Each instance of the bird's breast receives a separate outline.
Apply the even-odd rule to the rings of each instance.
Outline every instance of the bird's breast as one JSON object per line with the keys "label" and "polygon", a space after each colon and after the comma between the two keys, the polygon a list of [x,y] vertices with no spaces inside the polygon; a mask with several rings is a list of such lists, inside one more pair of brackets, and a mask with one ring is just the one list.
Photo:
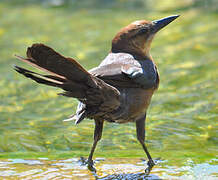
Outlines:
{"label": "bird's breast", "polygon": [[143,115],[144,115],[150,103],[152,95],[154,90],[150,89],[148,90],[137,88],[122,88],[124,89],[119,89],[119,90],[121,94],[121,103],[120,107],[116,110],[108,114],[106,114],[104,118],[106,121],[120,123],[134,122],[135,121]]}

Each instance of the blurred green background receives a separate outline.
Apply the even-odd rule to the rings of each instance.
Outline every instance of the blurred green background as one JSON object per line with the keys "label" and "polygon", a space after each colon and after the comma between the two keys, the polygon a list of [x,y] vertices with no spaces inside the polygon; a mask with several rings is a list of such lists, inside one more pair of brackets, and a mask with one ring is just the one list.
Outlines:
{"label": "blurred green background", "polygon": [[[28,67],[14,58],[14,54],[25,56],[26,48],[32,44],[38,42],[45,43],[64,55],[73,57],[87,69],[97,66],[110,50],[112,39],[118,30],[133,21],[143,19],[152,20],[175,14],[181,15],[177,20],[158,33],[153,42],[151,53],[160,70],[160,87],[153,97],[148,113],[146,138],[151,154],[155,157],[169,158],[169,162],[181,164],[189,157],[196,162],[213,160],[217,153],[217,139],[218,87],[218,2],[214,0],[166,0],[162,1],[154,0],[94,0],[90,1],[80,0],[9,0],[0,0],[0,7],[0,87],[0,158],[49,156],[57,158],[87,156],[92,143],[93,129],[93,120],[86,120],[77,126],[70,122],[61,121],[75,112],[77,101],[73,99],[57,96],[60,90],[37,84],[21,76],[13,70],[12,65],[16,64],[21,66]],[[102,140],[98,145],[95,156],[112,157],[146,157],[135,137],[135,125],[132,123],[121,125],[106,123]]]}

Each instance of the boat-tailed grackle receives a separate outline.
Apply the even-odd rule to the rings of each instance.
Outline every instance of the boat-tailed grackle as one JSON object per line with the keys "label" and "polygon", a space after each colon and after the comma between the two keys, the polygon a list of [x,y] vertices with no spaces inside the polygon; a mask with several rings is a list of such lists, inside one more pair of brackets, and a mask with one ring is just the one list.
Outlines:
{"label": "boat-tailed grackle", "polygon": [[87,71],[78,63],[74,59],[63,56],[44,44],[34,44],[27,49],[27,58],[16,56],[19,59],[49,74],[45,75],[33,72],[23,68],[15,66],[16,71],[33,80],[39,83],[61,88],[65,91],[59,95],[76,98],[80,101],[75,115],[72,115],[68,120],[74,119],[76,124],[80,123],[85,118],[94,119],[95,124],[94,137],[94,142],[89,156],[87,162],[89,169],[95,171],[92,158],[98,141],[101,139],[104,121],[119,123],[136,122],[137,138],[142,146],[148,158],[148,166],[144,172],[149,173],[155,164],[150,155],[144,142],[145,138],[145,126],[146,112],[154,92],[158,88],[159,82],[159,76],[158,71],[153,59],[150,54],[150,48],[154,35],[161,29],[177,18],[179,15],[174,15],[159,20],[151,21],[142,20],[133,22],[119,31],[113,39],[111,51],[101,63],[98,67]]}

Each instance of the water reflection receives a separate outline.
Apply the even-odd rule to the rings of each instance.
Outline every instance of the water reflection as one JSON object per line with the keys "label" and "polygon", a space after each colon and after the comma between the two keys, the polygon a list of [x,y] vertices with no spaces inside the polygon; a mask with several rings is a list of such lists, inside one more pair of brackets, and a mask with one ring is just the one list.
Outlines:
{"label": "water reflection", "polygon": [[145,173],[128,173],[124,174],[116,174],[108,175],[104,177],[100,177],[96,176],[96,180],[134,180],[132,179],[137,180],[160,180],[162,179],[158,176],[153,174],[149,175],[150,176],[143,174]]}
{"label": "water reflection", "polygon": [[88,171],[87,167],[80,163],[79,159],[75,158],[60,160],[52,160],[39,158],[35,160],[11,159],[3,160],[0,161],[0,179],[22,179],[26,180],[31,179],[77,179],[110,180],[114,179],[118,180],[120,179],[124,180],[135,179],[141,180],[176,179],[215,179],[218,171],[218,165],[214,164],[218,161],[215,159],[207,163],[195,164],[192,160],[188,160],[184,166],[168,166],[167,161],[163,161],[154,167],[151,175],[147,176],[143,173],[145,168],[145,162],[139,159],[125,158],[120,159],[116,158],[112,159],[97,159],[96,162],[97,173],[93,173]]}

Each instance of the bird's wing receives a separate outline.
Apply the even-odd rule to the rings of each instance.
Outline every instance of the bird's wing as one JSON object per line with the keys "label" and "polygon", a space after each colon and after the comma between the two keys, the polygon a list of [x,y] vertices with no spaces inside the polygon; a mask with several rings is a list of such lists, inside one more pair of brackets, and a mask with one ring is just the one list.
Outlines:
{"label": "bird's wing", "polygon": [[122,70],[121,68],[122,73],[129,77],[131,80],[138,84],[142,86],[142,88],[146,88],[145,89],[153,87],[157,85],[158,81],[158,75],[156,67],[153,63],[154,62],[149,61],[145,61],[142,65],[142,67],[133,66],[128,64],[122,66]]}
{"label": "bird's wing", "polygon": [[143,88],[147,89],[152,87],[155,86],[157,79],[157,72],[155,66],[149,65],[151,64],[146,64],[141,67],[130,63],[121,64],[111,63],[113,64],[109,64],[102,66],[97,67],[89,71],[92,75],[96,76],[111,85],[115,87],[119,87],[138,88]]}

